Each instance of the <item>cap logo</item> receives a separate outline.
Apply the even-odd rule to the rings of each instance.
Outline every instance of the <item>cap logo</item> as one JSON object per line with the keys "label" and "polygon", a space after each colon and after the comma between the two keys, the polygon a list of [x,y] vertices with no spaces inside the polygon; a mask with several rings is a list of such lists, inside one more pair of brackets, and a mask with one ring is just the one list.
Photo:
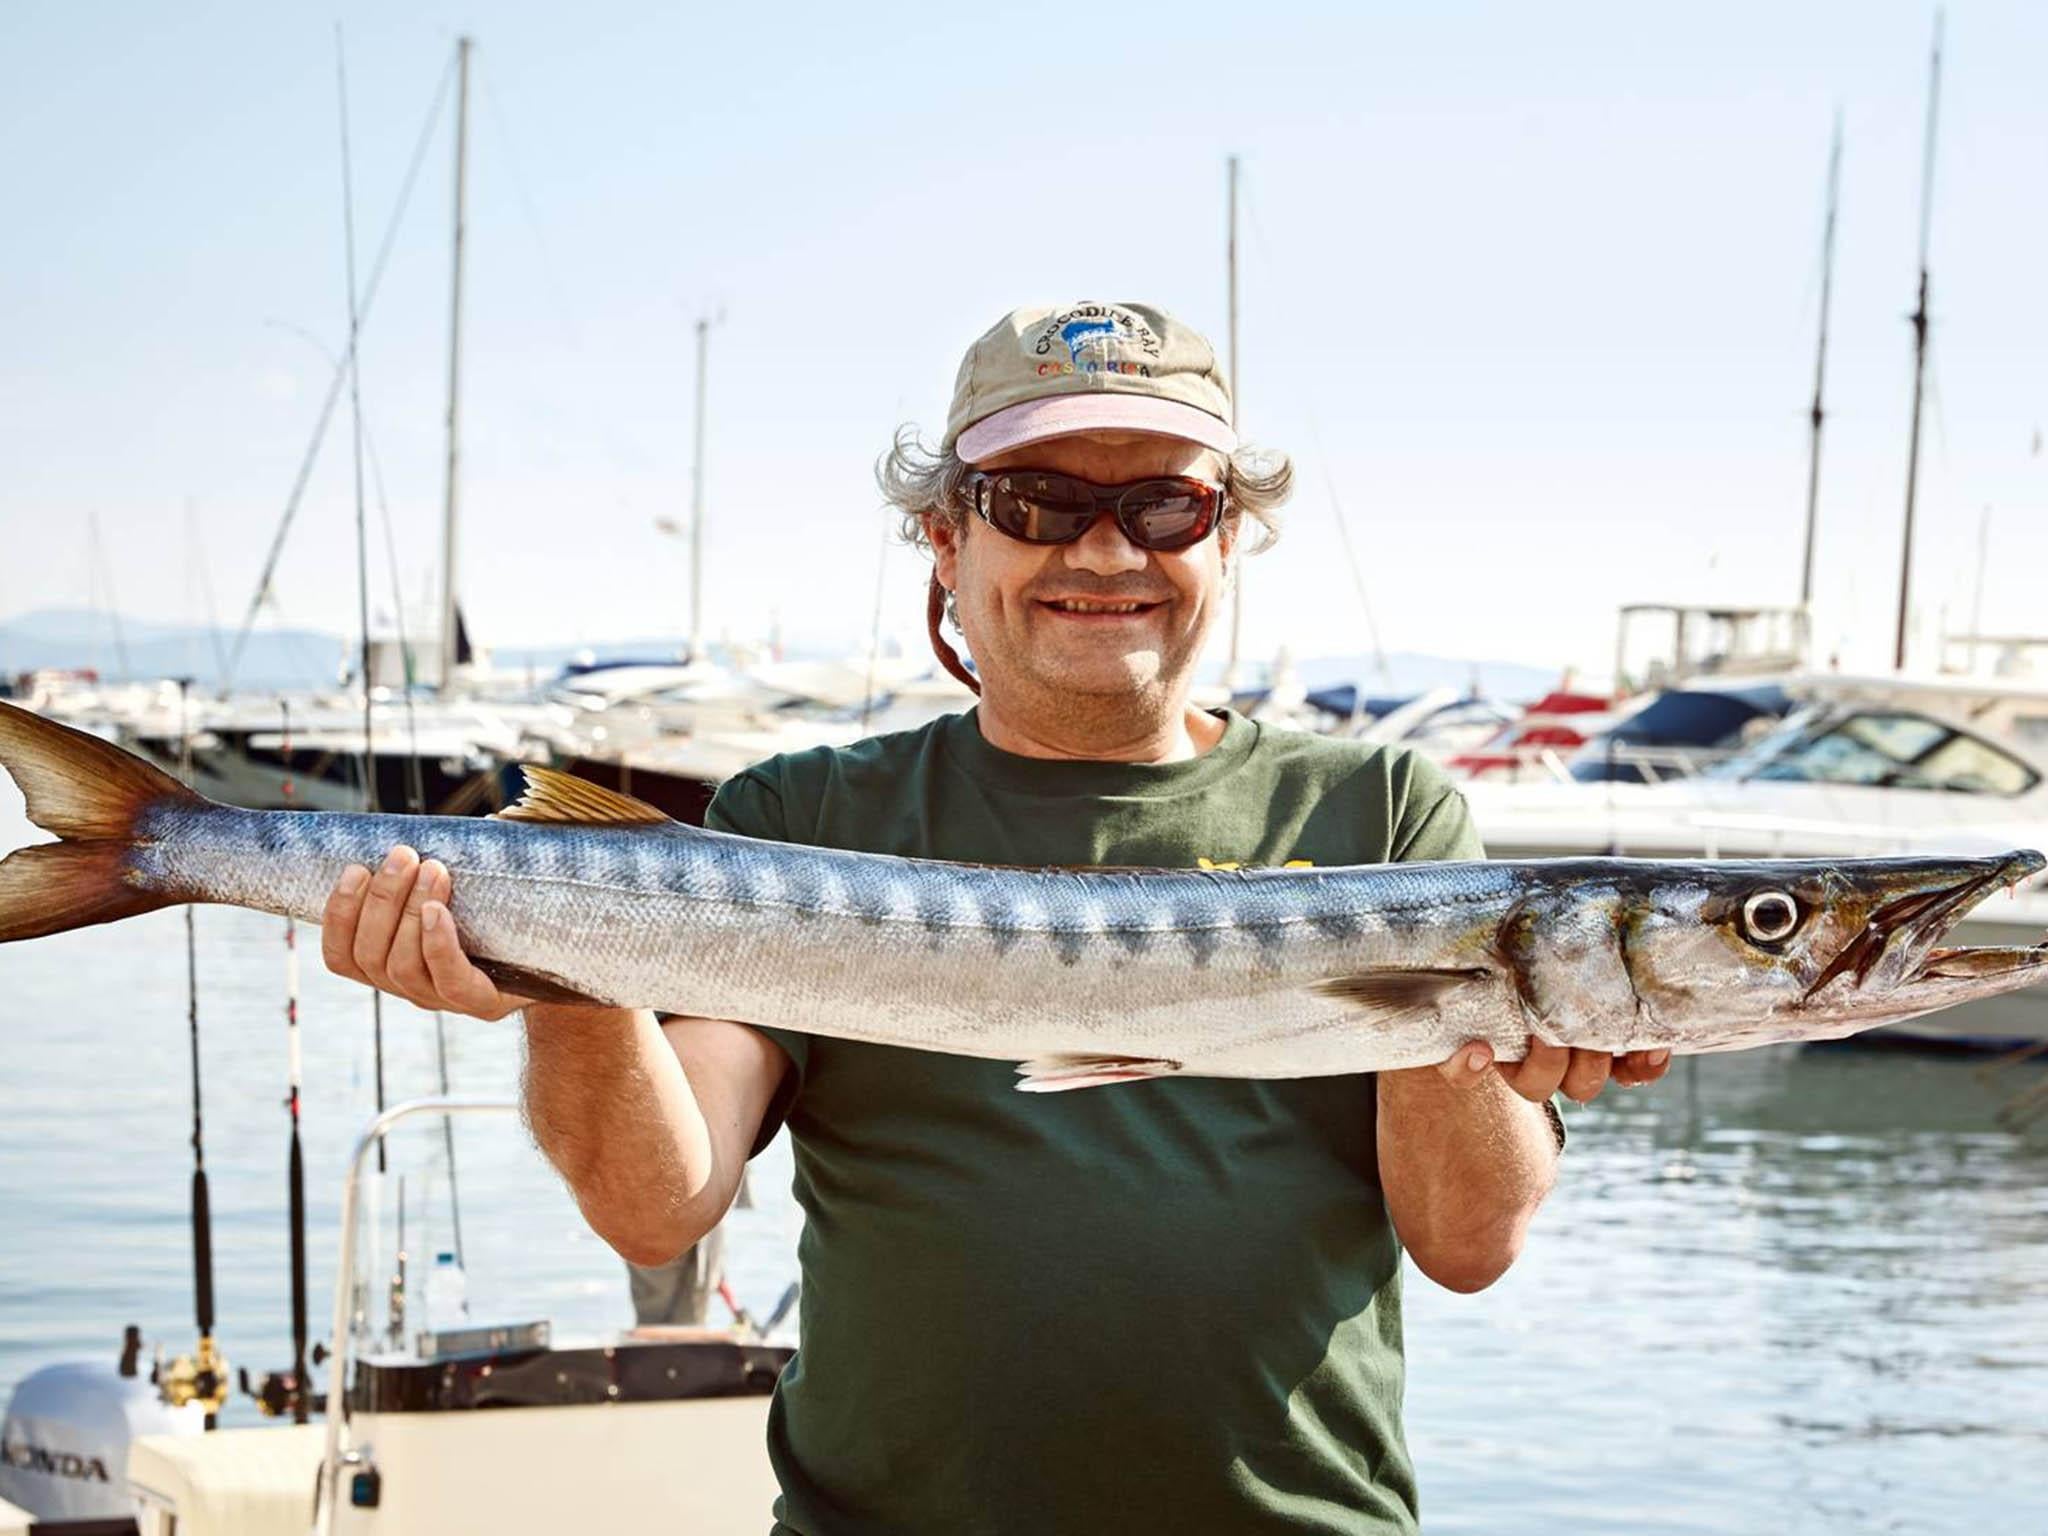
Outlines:
{"label": "cap logo", "polygon": [[[1048,315],[1034,336],[1029,338],[1031,353],[1041,359],[1036,370],[1039,376],[1104,372],[1151,377],[1152,365],[1161,356],[1161,339],[1142,318],[1120,307],[1086,303]],[[1054,355],[1056,348],[1065,353],[1064,359]]]}

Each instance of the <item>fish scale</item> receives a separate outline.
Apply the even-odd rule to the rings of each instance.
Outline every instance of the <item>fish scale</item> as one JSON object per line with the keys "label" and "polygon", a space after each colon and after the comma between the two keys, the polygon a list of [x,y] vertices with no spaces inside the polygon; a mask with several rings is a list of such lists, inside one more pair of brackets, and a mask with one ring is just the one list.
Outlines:
{"label": "fish scale", "polygon": [[[1023,1062],[1024,1087],[1049,1090],[1176,1074],[1288,1077],[1398,1069],[1438,1063],[1472,1040],[1513,1061],[1535,1040],[1599,1050],[1708,1051],[1841,1035],[2042,980],[2044,950],[1945,950],[1939,939],[1982,896],[2040,873],[2039,853],[1973,859],[1461,862],[1286,870],[1015,870],[762,842],[676,825],[641,803],[540,768],[508,820],[248,811],[214,805],[112,745],[0,704],[0,764],[21,784],[32,820],[61,838],[0,860],[0,941],[60,931],[179,902],[222,902],[318,922],[338,875],[402,843],[449,868],[452,912],[465,950],[516,993],[730,1019],[837,1037]],[[1743,916],[1758,893],[1781,895],[1799,914],[1794,933],[1765,940]]]}

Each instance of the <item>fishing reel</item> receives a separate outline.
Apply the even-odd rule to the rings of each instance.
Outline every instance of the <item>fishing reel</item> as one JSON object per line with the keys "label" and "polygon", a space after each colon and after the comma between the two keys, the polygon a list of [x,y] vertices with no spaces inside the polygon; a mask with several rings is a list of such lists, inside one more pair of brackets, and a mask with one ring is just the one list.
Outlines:
{"label": "fishing reel", "polygon": [[211,1335],[202,1333],[193,1355],[177,1357],[167,1365],[159,1364],[153,1376],[162,1400],[174,1408],[199,1403],[208,1415],[217,1415],[228,1400],[231,1389],[231,1374],[227,1360],[219,1351]]}
{"label": "fishing reel", "polygon": [[253,1387],[248,1371],[243,1369],[238,1372],[240,1391],[255,1401],[263,1415],[268,1418],[290,1417],[302,1423],[309,1414],[325,1412],[325,1395],[313,1389],[311,1382],[302,1382],[293,1370],[265,1373]]}

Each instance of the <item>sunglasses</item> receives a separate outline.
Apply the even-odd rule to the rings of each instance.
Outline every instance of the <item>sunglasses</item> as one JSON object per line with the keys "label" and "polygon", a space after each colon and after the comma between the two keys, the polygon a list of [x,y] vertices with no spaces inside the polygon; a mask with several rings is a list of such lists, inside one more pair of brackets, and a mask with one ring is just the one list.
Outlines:
{"label": "sunglasses", "polygon": [[978,515],[998,531],[1024,542],[1049,546],[1077,541],[1105,513],[1111,514],[1126,538],[1136,547],[1159,552],[1180,551],[1201,542],[1217,528],[1226,505],[1225,491],[1205,481],[1179,477],[1162,477],[1114,486],[1100,486],[1063,474],[1022,470],[971,475],[968,486]]}

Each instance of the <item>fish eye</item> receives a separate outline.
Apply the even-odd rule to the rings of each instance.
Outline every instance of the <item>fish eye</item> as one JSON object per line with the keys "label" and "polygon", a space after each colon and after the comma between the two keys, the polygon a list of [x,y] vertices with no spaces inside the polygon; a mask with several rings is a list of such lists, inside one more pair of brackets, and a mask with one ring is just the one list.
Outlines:
{"label": "fish eye", "polygon": [[1789,894],[1774,890],[1755,893],[1748,897],[1742,908],[1742,921],[1746,936],[1753,941],[1768,944],[1779,942],[1791,935],[1800,924],[1801,913],[1797,902]]}

